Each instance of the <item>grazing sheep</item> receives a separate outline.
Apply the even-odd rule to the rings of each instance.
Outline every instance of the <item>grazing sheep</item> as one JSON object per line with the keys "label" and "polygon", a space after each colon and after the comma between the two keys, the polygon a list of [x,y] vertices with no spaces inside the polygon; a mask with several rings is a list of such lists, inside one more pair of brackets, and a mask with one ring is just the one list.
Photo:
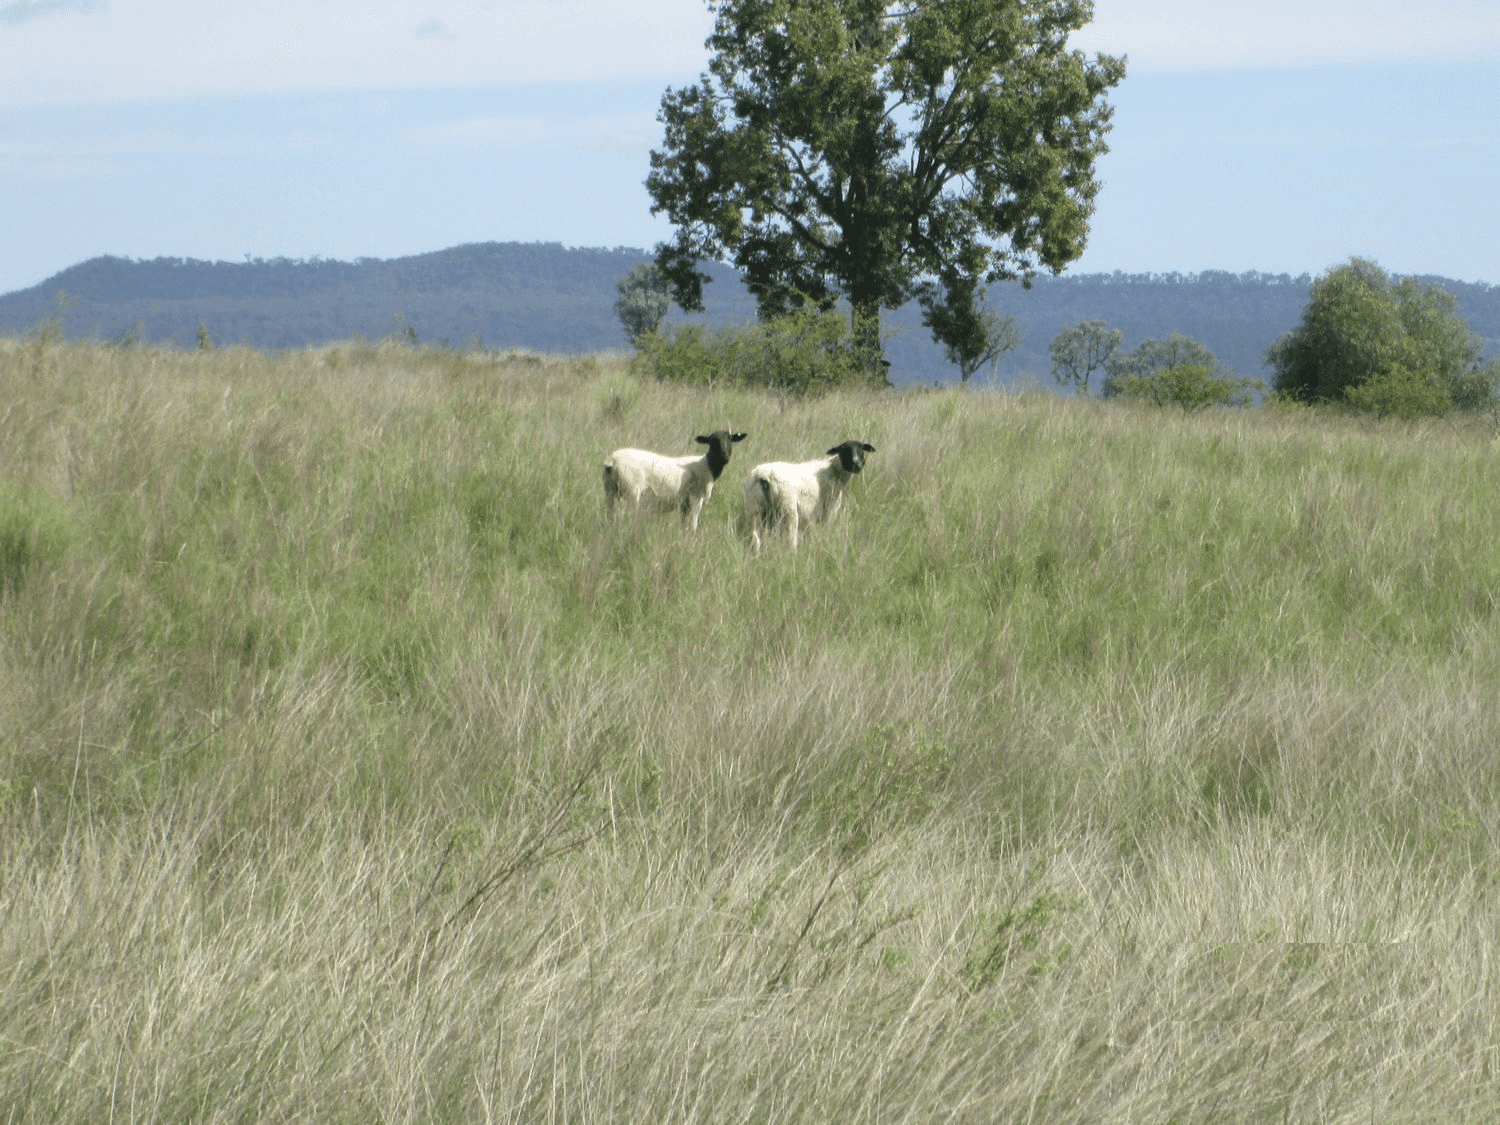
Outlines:
{"label": "grazing sheep", "polygon": [[785,527],[792,547],[797,546],[799,529],[803,525],[831,520],[839,513],[844,491],[851,477],[862,470],[866,453],[876,452],[872,444],[856,441],[847,441],[827,451],[827,459],[798,463],[766,463],[753,468],[747,481],[745,499],[747,520],[756,550],[760,549],[762,532]]}
{"label": "grazing sheep", "polygon": [[607,513],[612,516],[619,501],[626,501],[636,508],[660,511],[679,510],[696,532],[701,510],[711,494],[715,483],[730,459],[733,444],[748,437],[744,432],[717,431],[711,434],[696,436],[695,441],[709,448],[700,456],[671,457],[636,449],[620,449],[613,452],[603,464],[603,480]]}

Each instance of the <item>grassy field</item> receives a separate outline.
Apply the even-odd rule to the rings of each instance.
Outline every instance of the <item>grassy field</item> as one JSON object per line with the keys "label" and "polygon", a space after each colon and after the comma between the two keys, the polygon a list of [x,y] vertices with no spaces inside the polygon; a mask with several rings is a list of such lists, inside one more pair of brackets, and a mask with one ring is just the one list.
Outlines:
{"label": "grassy field", "polygon": [[[1493,1121],[1500,1112],[1500,448],[1480,425],[1385,425],[1295,412],[1170,413],[1028,393],[874,392],[803,401],[641,382],[618,359],[472,355],[363,344],[274,355],[66,345],[45,337],[0,343],[0,1121]],[[803,459],[849,437],[877,446],[840,522],[757,558],[739,521],[744,474],[759,460]],[[671,517],[605,524],[598,465],[619,444],[690,453],[696,432],[749,430],[693,537]]]}

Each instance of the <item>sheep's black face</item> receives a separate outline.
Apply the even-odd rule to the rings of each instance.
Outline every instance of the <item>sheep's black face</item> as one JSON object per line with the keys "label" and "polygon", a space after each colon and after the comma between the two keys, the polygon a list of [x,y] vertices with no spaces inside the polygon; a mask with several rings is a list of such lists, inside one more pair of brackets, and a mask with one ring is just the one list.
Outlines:
{"label": "sheep's black face", "polygon": [[744,432],[718,431],[708,435],[699,435],[694,439],[698,443],[708,446],[707,459],[709,469],[714,479],[717,480],[730,459],[733,443],[744,440],[748,435]]}
{"label": "sheep's black face", "polygon": [[875,452],[875,447],[867,443],[855,441],[847,441],[827,451],[827,455],[839,457],[841,467],[845,473],[853,474],[861,471],[865,460],[865,454]]}

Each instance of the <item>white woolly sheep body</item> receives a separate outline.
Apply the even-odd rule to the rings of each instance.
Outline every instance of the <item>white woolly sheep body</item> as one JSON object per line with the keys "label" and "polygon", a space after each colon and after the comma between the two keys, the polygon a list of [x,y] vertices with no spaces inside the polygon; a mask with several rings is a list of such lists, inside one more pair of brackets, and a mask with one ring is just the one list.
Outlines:
{"label": "white woolly sheep body", "polygon": [[719,431],[709,435],[700,435],[694,439],[709,448],[701,455],[672,457],[638,449],[626,448],[614,451],[603,464],[603,480],[607,515],[613,516],[622,502],[638,510],[680,511],[693,530],[697,529],[700,513],[730,457],[733,443],[741,441],[748,435],[742,432]]}
{"label": "white woolly sheep body", "polygon": [[841,508],[844,492],[851,477],[862,470],[865,454],[876,452],[871,444],[855,441],[848,441],[829,450],[825,458],[801,463],[776,462],[759,465],[752,470],[746,484],[745,511],[755,549],[759,550],[763,533],[785,528],[791,547],[797,547],[800,527],[833,520]]}

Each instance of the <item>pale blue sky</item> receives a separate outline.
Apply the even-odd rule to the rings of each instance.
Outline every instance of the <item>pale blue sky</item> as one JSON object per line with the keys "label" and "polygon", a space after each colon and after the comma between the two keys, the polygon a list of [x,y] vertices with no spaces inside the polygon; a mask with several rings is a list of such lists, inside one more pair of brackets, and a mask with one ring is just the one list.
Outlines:
{"label": "pale blue sky", "polygon": [[[477,241],[555,241],[574,246],[651,246],[670,232],[651,214],[642,182],[660,132],[654,116],[664,87],[692,82],[704,68],[710,18],[701,0],[398,0],[379,5],[322,0],[0,0],[0,208],[7,235],[0,247],[0,293],[25,287],[98,253],[140,257],[391,257]],[[1393,270],[1500,284],[1500,0],[1262,0],[1252,7],[1213,0],[1097,0],[1097,18],[1077,45],[1130,55],[1130,74],[1111,97],[1118,110],[1088,252],[1072,270],[1317,272],[1357,254]]]}

